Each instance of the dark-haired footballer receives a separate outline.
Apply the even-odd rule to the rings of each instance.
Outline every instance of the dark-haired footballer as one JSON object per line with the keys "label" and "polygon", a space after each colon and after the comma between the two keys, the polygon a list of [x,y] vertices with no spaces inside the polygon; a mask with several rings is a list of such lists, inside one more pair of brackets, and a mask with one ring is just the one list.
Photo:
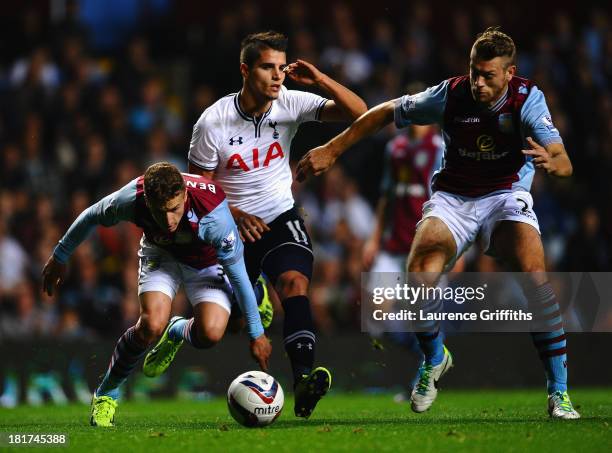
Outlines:
{"label": "dark-haired footballer", "polygon": [[[245,244],[245,257],[249,276],[254,283],[262,272],[271,282],[279,296],[285,313],[283,332],[285,349],[291,363],[294,379],[296,417],[309,417],[320,399],[331,387],[331,374],[323,367],[314,368],[316,335],[308,294],[313,265],[313,257],[311,240],[296,206],[291,192],[292,178],[289,155],[292,140],[301,124],[312,121],[353,121],[368,109],[361,98],[302,59],[288,65],[286,58],[287,36],[271,31],[249,35],[241,42],[240,69],[244,84],[239,92],[225,96],[205,110],[194,126],[188,158],[190,172],[212,178],[224,188],[233,215]],[[319,89],[327,98],[307,92],[286,89],[283,85],[286,76],[302,85]]]}

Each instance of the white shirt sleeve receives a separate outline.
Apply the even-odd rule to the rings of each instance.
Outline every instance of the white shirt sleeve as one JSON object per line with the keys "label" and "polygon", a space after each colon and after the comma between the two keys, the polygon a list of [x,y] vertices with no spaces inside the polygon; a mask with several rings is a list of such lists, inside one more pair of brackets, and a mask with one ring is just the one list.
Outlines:
{"label": "white shirt sleeve", "polygon": [[315,94],[307,92],[295,90],[287,90],[284,94],[287,100],[287,104],[295,119],[299,123],[314,121],[320,121],[320,115],[323,108],[328,101],[327,99]]}
{"label": "white shirt sleeve", "polygon": [[218,164],[218,154],[219,150],[217,136],[214,134],[215,128],[205,112],[199,120],[194,124],[188,155],[188,161],[200,168],[207,171],[212,171],[216,169]]}

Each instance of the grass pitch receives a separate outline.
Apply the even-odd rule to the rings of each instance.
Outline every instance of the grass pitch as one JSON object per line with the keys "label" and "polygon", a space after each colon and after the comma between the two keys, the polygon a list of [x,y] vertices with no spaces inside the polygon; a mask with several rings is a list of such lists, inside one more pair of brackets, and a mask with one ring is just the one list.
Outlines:
{"label": "grass pitch", "polygon": [[124,402],[119,405],[116,415],[116,427],[111,429],[93,428],[88,425],[88,407],[82,405],[31,407],[21,406],[14,409],[0,409],[0,432],[68,433],[70,441],[69,450],[93,452],[101,451],[162,452],[257,451],[277,452],[288,451],[437,451],[515,451],[519,452],[536,451],[609,452],[612,448],[612,390],[574,389],[570,396],[584,418],[577,421],[552,421],[547,417],[545,391],[442,391],[431,411],[419,415],[412,413],[407,403],[395,404],[390,395],[332,394],[322,401],[309,421],[293,417],[293,400],[287,399],[283,413],[276,423],[266,428],[244,429],[230,418],[223,398],[207,402],[179,401]]}

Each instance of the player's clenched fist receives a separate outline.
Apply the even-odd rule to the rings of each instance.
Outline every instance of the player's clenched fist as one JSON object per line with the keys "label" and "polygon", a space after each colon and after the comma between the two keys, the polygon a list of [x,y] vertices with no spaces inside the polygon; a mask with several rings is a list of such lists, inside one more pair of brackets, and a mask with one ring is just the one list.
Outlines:
{"label": "player's clenched fist", "polygon": [[270,343],[268,338],[263,334],[255,339],[251,341],[251,353],[253,357],[258,363],[260,367],[264,372],[268,370],[269,359],[272,352],[272,347]]}
{"label": "player's clenched fist", "polygon": [[313,149],[306,154],[299,162],[297,168],[297,180],[301,182],[305,180],[310,175],[318,176],[328,170],[335,162],[337,157],[331,148],[327,144]]}
{"label": "player's clenched fist", "polygon": [[42,273],[43,283],[43,291],[47,293],[50,296],[52,296],[55,288],[59,286],[63,282],[66,269],[66,265],[58,262],[52,255],[48,260],[43,269]]}

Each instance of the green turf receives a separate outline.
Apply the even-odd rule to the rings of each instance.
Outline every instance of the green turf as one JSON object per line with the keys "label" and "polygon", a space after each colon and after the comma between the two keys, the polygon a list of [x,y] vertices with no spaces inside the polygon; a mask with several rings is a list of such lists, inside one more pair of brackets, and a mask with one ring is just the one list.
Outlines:
{"label": "green turf", "polygon": [[482,451],[553,452],[568,451],[579,453],[612,450],[612,390],[572,390],[571,395],[583,418],[577,421],[551,421],[546,413],[545,394],[541,391],[442,391],[434,407],[426,414],[413,414],[408,405],[394,403],[389,395],[368,396],[360,394],[330,395],[323,400],[314,415],[307,421],[295,418],[292,413],[292,401],[287,400],[284,412],[275,424],[263,429],[250,429],[239,426],[228,415],[224,401],[220,399],[207,402],[182,401],[124,402],[118,408],[115,428],[105,429],[88,427],[88,407],[78,405],[34,408],[22,406],[14,409],[0,409],[0,432],[67,432],[70,437],[70,450],[93,452],[100,451],[181,451],[269,451],[418,451]]}

